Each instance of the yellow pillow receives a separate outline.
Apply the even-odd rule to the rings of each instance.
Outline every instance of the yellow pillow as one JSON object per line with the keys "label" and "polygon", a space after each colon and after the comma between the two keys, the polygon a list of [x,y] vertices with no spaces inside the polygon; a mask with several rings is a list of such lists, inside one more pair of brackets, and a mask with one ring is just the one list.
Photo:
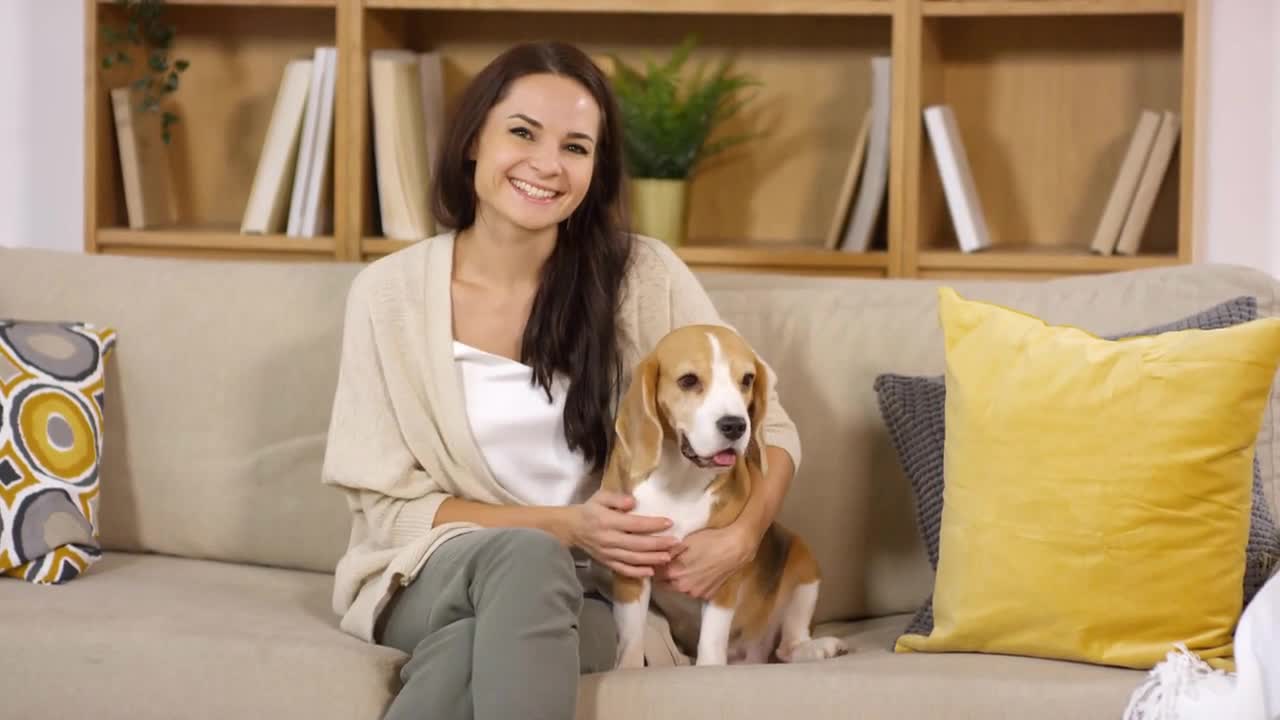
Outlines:
{"label": "yellow pillow", "polygon": [[946,383],[943,515],[934,592],[934,628],[930,635],[902,635],[896,651],[1001,653],[1150,669],[1180,641],[1215,667],[1232,669],[1232,634],[1242,608],[1241,584],[1250,517],[1253,448],[1280,356],[1280,318],[1266,318],[1222,329],[1181,331],[1110,341],[1073,327],[1052,326],[1022,312],[961,298],[953,289],[939,289],[939,313],[945,336]]}

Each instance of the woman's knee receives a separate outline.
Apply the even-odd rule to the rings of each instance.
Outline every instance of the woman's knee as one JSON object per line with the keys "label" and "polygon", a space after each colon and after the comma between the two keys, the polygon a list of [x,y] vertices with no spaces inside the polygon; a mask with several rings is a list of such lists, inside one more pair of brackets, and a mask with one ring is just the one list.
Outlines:
{"label": "woman's knee", "polygon": [[486,538],[488,561],[485,569],[488,580],[518,592],[526,593],[542,591],[563,592],[574,597],[573,610],[576,614],[581,605],[582,587],[577,577],[573,559],[568,548],[552,535],[542,530],[523,528],[505,528],[480,531],[493,534],[491,538]]}

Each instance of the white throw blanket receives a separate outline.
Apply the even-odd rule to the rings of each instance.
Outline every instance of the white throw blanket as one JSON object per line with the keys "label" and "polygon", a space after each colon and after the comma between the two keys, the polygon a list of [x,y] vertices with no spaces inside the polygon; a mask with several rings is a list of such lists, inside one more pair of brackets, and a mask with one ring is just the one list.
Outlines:
{"label": "white throw blanket", "polygon": [[1243,613],[1234,637],[1235,673],[1228,673],[1211,668],[1181,645],[1150,671],[1148,678],[1133,694],[1123,720],[1280,720],[1280,573],[1270,578]]}

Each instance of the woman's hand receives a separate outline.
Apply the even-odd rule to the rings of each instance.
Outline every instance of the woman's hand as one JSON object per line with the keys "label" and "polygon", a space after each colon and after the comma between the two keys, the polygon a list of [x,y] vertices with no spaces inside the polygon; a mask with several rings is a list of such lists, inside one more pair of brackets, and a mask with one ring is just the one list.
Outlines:
{"label": "woman's hand", "polygon": [[654,567],[668,563],[671,559],[670,551],[678,542],[674,537],[654,535],[671,527],[671,521],[666,518],[634,515],[628,513],[635,505],[634,498],[628,495],[601,489],[584,503],[568,507],[568,533],[571,543],[584,549],[597,561],[624,576],[642,578],[654,575]]}
{"label": "woman's hand", "polygon": [[702,600],[710,600],[723,583],[734,573],[753,559],[758,545],[747,530],[738,522],[722,528],[705,529],[691,533],[673,554],[674,558],[670,564],[659,569],[659,577],[681,592]]}

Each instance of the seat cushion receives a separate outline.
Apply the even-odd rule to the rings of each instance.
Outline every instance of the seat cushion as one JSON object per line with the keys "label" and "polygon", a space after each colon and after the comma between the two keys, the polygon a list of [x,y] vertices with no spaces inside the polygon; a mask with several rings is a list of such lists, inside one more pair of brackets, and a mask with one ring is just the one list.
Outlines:
{"label": "seat cushion", "polygon": [[909,613],[853,623],[835,623],[819,626],[816,634],[844,636],[853,652],[840,658],[812,664],[661,668],[605,673],[584,677],[579,696],[578,720],[608,720],[732,718],[739,720],[791,718],[846,718],[900,720],[947,718],[1067,720],[1120,717],[1132,692],[1146,677],[1142,672],[1077,663],[1000,655],[964,654],[893,654],[893,643],[912,617]]}
{"label": "seat cushion", "polygon": [[369,645],[340,631],[330,607],[332,575],[157,556],[108,552],[74,582],[54,587],[34,585],[14,579],[0,579],[0,651],[6,659],[0,681],[5,717],[186,720],[241,718],[373,719],[380,717],[399,682],[398,671],[406,656],[397,650]]}

